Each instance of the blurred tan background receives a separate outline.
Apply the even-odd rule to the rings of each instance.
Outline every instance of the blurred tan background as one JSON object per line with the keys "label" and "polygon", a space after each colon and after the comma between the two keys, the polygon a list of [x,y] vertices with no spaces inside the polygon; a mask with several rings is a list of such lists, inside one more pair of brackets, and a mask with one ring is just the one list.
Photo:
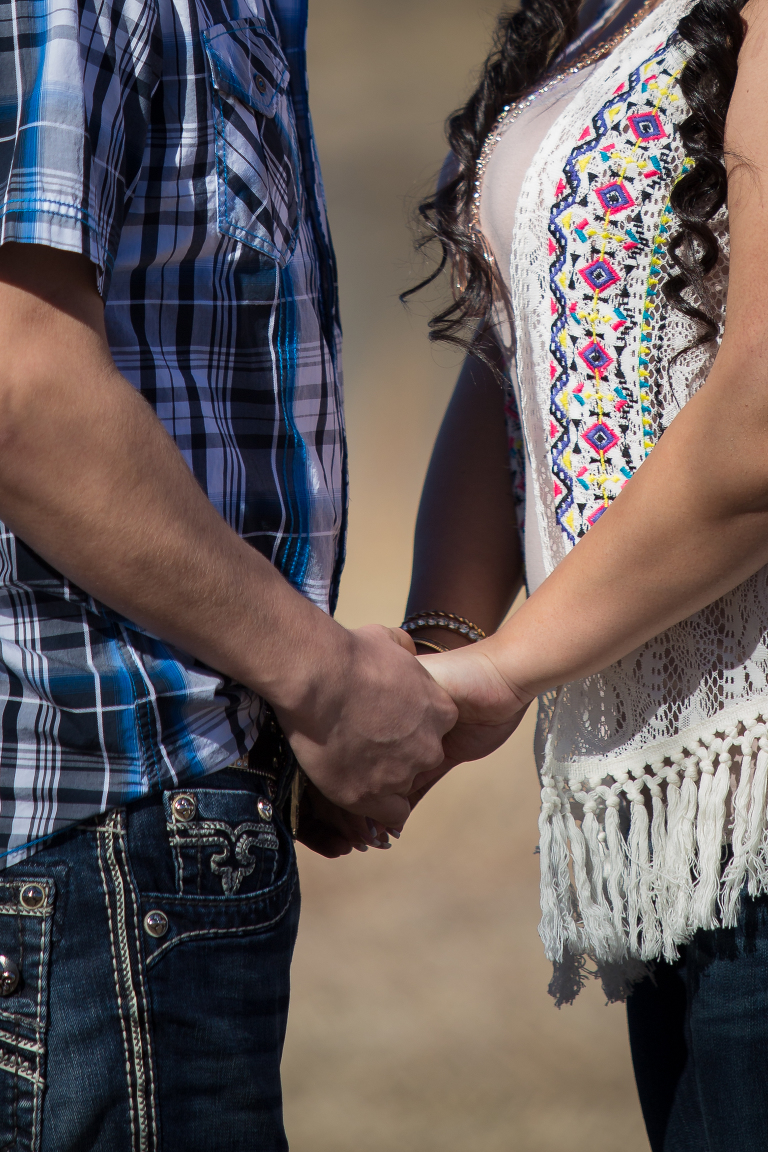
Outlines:
{"label": "blurred tan background", "polygon": [[[286,1123],[293,1152],[648,1152],[632,1080],[623,1009],[605,1006],[599,988],[590,986],[573,1007],[557,1011],[546,991],[550,975],[538,938],[537,793],[529,723],[499,753],[480,764],[458,769],[419,807],[394,849],[329,862],[300,849],[304,908],[294,968],[293,998],[284,1063]],[[415,511],[431,445],[455,379],[457,358],[426,343],[425,303],[406,314],[396,295],[418,275],[407,226],[410,213],[445,155],[442,121],[468,92],[471,74],[485,56],[496,11],[490,0],[310,0],[309,86],[340,272],[351,471],[349,554],[338,615],[345,625],[400,621],[406,598]]]}

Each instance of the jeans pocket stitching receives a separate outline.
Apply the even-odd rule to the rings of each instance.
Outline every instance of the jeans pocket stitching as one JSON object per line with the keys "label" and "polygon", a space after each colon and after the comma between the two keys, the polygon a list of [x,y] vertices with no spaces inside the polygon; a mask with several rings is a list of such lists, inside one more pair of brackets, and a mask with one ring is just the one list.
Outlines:
{"label": "jeans pocket stitching", "polygon": [[[4,1038],[0,1037],[0,1068],[15,1075],[20,1075],[35,1085],[35,1101],[33,1113],[33,1117],[37,1109],[38,1089],[42,1089],[46,1083],[35,1064],[25,1059],[18,1053],[11,1055],[6,1053],[3,1049]],[[33,1118],[33,1139],[34,1139],[35,1124]],[[9,1041],[8,1047],[12,1046]]]}
{"label": "jeans pocket stitching", "polygon": [[[106,818],[105,825],[113,834],[98,839],[98,860],[106,908],[118,1011],[123,1038],[132,1152],[146,1152],[157,1147],[158,1140],[154,1081],[146,990],[143,979],[141,948],[138,929],[139,905],[127,863],[124,814],[118,809]],[[130,926],[128,921],[126,887],[129,891],[134,917],[134,936],[136,943],[136,955],[132,958],[129,943]],[[115,896],[114,915],[105,865],[105,858]],[[122,863],[117,859],[116,844],[121,852]],[[125,995],[121,987],[121,976],[125,987]],[[129,1041],[127,1023],[131,1026]]]}
{"label": "jeans pocket stitching", "polygon": [[[211,873],[219,879],[225,896],[234,896],[238,894],[242,882],[255,872],[257,864],[261,864],[258,880],[262,879],[264,860],[251,856],[251,849],[255,847],[273,855],[269,884],[273,882],[276,868],[279,842],[272,826],[263,822],[244,821],[234,826],[224,821],[202,819],[190,824],[166,823],[175,862],[178,892],[183,895],[184,889],[182,849],[186,847],[197,848],[199,854],[202,847],[219,848],[220,852],[214,852],[208,862]],[[235,867],[224,862],[233,855],[239,866]]]}
{"label": "jeans pocket stitching", "polygon": [[298,879],[298,874],[294,868],[292,876],[285,878],[291,881],[289,891],[284,905],[277,914],[269,920],[253,924],[229,928],[213,928],[188,931],[180,934],[159,947],[145,960],[147,972],[156,964],[159,959],[179,944],[197,939],[240,936],[263,932],[275,926],[288,912]]}
{"label": "jeans pocket stitching", "polygon": [[[0,904],[0,915],[17,922],[17,931],[20,943],[19,966],[22,971],[26,968],[24,946],[27,934],[21,927],[26,924],[28,931],[39,931],[39,944],[32,938],[30,952],[36,963],[36,992],[34,998],[28,1001],[34,1014],[13,1010],[9,1004],[0,1008],[0,1069],[14,1077],[13,1104],[13,1143],[4,1146],[16,1148],[19,1138],[19,1077],[31,1084],[31,1118],[25,1128],[25,1146],[33,1152],[39,1152],[41,1137],[41,1106],[45,1083],[48,977],[56,885],[51,877],[27,876],[5,877],[2,886],[16,892],[16,902]],[[45,902],[40,908],[27,908],[20,900],[21,891],[29,882],[42,886],[45,892]],[[33,1034],[34,1040],[24,1035],[23,1030]]]}

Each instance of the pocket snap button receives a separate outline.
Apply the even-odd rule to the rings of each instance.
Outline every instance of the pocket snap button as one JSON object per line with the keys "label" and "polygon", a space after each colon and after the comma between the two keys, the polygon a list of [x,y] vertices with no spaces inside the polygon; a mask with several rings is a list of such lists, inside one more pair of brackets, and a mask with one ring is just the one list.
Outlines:
{"label": "pocket snap button", "polygon": [[273,808],[271,803],[264,799],[259,799],[257,803],[257,808],[260,818],[265,821],[271,821],[273,814]]}
{"label": "pocket snap button", "polygon": [[255,74],[254,78],[256,87],[259,93],[263,95],[267,89],[267,85],[263,77],[259,74]]}
{"label": "pocket snap button", "polygon": [[16,989],[19,983],[20,977],[20,972],[18,967],[14,961],[4,955],[0,955],[0,996],[6,997],[12,994]]}
{"label": "pocket snap button", "polygon": [[161,910],[152,910],[145,915],[144,922],[144,926],[146,933],[155,938],[159,938],[165,935],[168,930],[169,924],[167,916]]}
{"label": "pocket snap button", "polygon": [[21,904],[26,908],[32,910],[40,908],[46,901],[46,893],[42,886],[35,884],[29,884],[22,889],[20,895]]}
{"label": "pocket snap button", "polygon": [[175,818],[183,822],[188,822],[196,815],[196,802],[194,797],[188,794],[179,794],[174,799],[172,803],[172,810]]}

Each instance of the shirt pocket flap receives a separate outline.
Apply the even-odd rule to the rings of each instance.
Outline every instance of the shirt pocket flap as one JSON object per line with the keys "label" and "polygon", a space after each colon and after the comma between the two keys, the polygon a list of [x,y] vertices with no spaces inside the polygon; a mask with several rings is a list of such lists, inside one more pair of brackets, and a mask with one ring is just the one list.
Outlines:
{"label": "shirt pocket flap", "polygon": [[278,98],[287,90],[290,77],[287,62],[279,45],[269,33],[265,23],[257,19],[252,18],[225,25],[215,25],[203,33],[203,40],[210,63],[214,87],[226,98],[239,100],[266,117],[274,117]]}

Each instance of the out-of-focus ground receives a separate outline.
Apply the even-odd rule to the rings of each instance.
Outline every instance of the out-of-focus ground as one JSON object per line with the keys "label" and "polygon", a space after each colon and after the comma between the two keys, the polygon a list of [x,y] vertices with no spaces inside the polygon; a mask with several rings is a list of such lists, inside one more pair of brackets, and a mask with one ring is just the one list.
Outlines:
{"label": "out-of-focus ground", "polygon": [[[623,1009],[605,1006],[598,987],[590,987],[571,1008],[556,1011],[546,991],[550,973],[536,931],[538,916],[536,829],[538,798],[531,749],[531,718],[505,748],[480,764],[459,769],[427,797],[392,850],[329,862],[300,849],[304,907],[293,975],[293,997],[284,1064],[286,1123],[293,1152],[646,1152],[647,1145],[633,1085]],[[312,104],[340,270],[350,448],[351,498],[349,553],[338,616],[346,624],[400,621],[407,588],[413,523],[429,451],[456,374],[456,358],[428,347],[423,304],[408,316],[397,301],[397,293],[415,278],[406,214],[443,160],[442,120],[468,90],[470,75],[486,51],[496,9],[475,0],[310,0],[310,75]]]}

